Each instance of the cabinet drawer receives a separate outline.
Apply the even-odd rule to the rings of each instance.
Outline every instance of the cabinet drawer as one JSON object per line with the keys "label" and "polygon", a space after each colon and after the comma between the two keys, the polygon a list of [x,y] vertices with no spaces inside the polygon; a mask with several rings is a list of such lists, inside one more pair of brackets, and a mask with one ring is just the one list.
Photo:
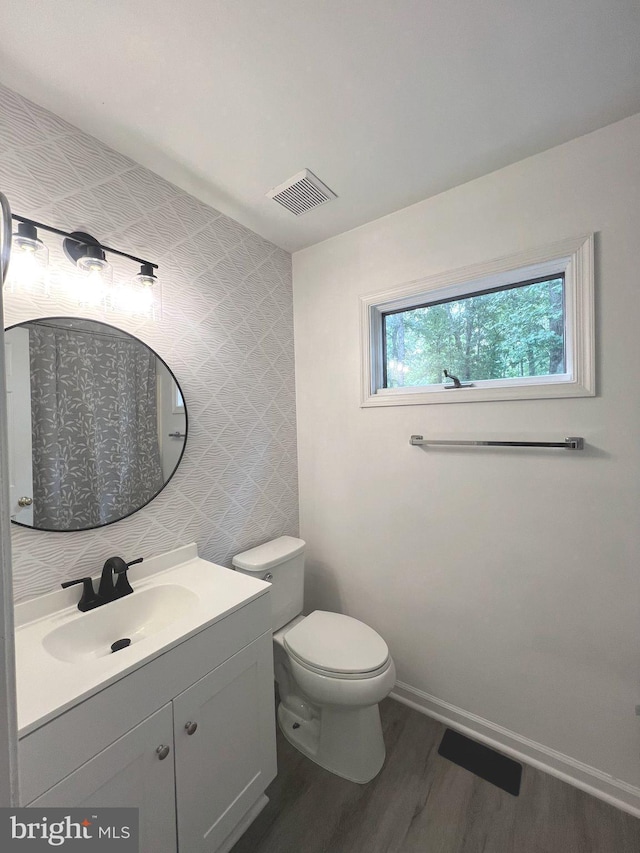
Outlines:
{"label": "cabinet drawer", "polygon": [[169,650],[20,740],[18,747],[21,804],[29,803],[148,717],[158,709],[270,628],[271,622],[270,597],[265,594],[197,634]]}

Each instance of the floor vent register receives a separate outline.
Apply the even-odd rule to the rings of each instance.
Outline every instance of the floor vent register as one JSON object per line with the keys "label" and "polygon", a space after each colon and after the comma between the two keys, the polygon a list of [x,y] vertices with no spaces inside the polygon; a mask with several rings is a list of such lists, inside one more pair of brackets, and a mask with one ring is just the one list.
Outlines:
{"label": "floor vent register", "polygon": [[522,765],[486,746],[476,742],[453,730],[447,728],[438,749],[439,755],[473,773],[481,778],[514,796],[519,796],[522,772]]}

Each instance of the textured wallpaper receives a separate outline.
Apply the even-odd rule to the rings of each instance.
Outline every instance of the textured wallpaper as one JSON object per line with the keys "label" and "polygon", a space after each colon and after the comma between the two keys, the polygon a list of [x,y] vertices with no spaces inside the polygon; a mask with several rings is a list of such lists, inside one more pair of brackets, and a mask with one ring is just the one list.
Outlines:
{"label": "textured wallpaper", "polygon": [[[60,314],[106,321],[140,337],[166,360],[183,388],[189,412],[189,435],[185,455],[172,481],[150,505],[124,520],[92,532],[49,533],[12,526],[13,571],[16,601],[58,588],[60,581],[99,572],[105,559],[116,554],[128,560],[150,556],[195,540],[201,556],[229,566],[232,555],[274,537],[298,532],[298,512],[291,263],[289,254],[74,127],[0,85],[0,188],[8,197],[14,212],[65,230],[85,230],[106,244],[160,264],[164,312],[160,323],[132,320],[121,314],[83,309],[67,298],[45,299],[4,294],[5,324]],[[53,267],[62,276],[68,264],[57,236],[43,234]],[[114,276],[136,273],[129,263],[114,264]]]}

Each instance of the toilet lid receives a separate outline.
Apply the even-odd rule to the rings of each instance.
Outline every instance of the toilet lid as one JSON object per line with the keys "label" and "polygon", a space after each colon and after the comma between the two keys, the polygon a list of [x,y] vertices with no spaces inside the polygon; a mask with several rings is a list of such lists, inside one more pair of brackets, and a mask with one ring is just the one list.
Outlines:
{"label": "toilet lid", "polygon": [[284,635],[284,646],[301,661],[311,666],[331,672],[342,673],[366,672],[378,669],[388,660],[389,651],[385,642],[375,630],[356,619],[342,614],[323,611],[314,611]]}

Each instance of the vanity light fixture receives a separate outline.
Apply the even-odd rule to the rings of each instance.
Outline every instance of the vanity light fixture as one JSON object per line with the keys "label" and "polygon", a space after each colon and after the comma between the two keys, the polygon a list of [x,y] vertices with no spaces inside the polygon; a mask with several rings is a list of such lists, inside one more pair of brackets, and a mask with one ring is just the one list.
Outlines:
{"label": "vanity light fixture", "polygon": [[[79,304],[143,316],[149,319],[158,319],[160,307],[160,290],[155,272],[159,267],[149,261],[102,244],[91,235],[82,231],[68,232],[12,213],[6,196],[0,193],[2,227],[0,233],[2,240],[2,279],[5,289],[13,293],[24,292],[50,296],[50,284],[47,271],[49,251],[38,235],[38,229],[62,236],[64,252],[77,270],[77,279],[70,278],[68,284],[75,294]],[[112,266],[105,257],[108,253],[140,264],[140,271],[129,283],[117,282],[114,286]],[[17,230],[11,241],[11,219],[17,222]]]}
{"label": "vanity light fixture", "polygon": [[154,268],[152,264],[145,263],[141,265],[141,271],[134,278],[134,282],[143,286],[155,286],[157,279],[153,271]]}
{"label": "vanity light fixture", "polygon": [[157,290],[157,278],[154,273],[154,268],[151,264],[143,263],[138,274],[134,276],[128,284],[114,288],[114,298],[118,306],[127,313],[140,314],[144,316],[151,316],[154,312],[154,295]]}
{"label": "vanity light fixture", "polygon": [[74,232],[63,240],[63,248],[66,256],[76,267],[81,277],[77,291],[78,303],[94,307],[101,306],[107,307],[107,298],[113,283],[113,269],[106,259],[103,247],[90,235],[84,232]]}
{"label": "vanity light fixture", "polygon": [[47,296],[48,287],[47,272],[49,253],[45,244],[38,238],[37,229],[33,223],[19,220],[16,232],[12,235],[12,254],[13,260],[6,284],[7,289],[13,292],[19,288],[31,293],[39,293]]}

